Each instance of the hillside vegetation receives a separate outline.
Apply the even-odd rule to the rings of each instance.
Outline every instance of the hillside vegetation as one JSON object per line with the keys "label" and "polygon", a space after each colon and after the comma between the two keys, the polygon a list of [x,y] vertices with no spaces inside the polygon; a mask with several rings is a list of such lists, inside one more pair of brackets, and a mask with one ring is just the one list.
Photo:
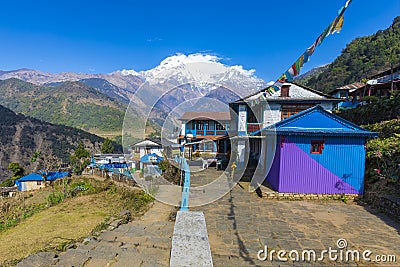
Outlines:
{"label": "hillside vegetation", "polygon": [[[0,266],[12,266],[22,258],[40,251],[64,251],[67,245],[73,243],[91,235],[99,235],[101,230],[110,227],[111,217],[122,219],[124,223],[143,214],[148,209],[148,205],[154,199],[139,189],[135,190],[131,188],[121,187],[108,180],[102,181],[85,177],[75,177],[58,180],[53,186],[32,192],[19,192],[17,197],[4,199],[1,203],[0,216]],[[129,210],[131,216],[121,216],[120,212]]]}
{"label": "hillside vegetation", "polygon": [[379,137],[367,141],[366,148],[366,168],[365,172],[366,192],[370,195],[383,195],[387,194],[400,196],[400,108],[400,94],[398,93],[389,97],[383,98],[376,102],[363,106],[357,108],[344,111],[337,114],[357,124],[363,124],[363,127],[371,131],[379,133]]}
{"label": "hillside vegetation", "polygon": [[349,43],[339,56],[323,71],[305,79],[299,79],[298,82],[310,87],[324,92],[328,92],[338,87],[355,82],[359,81],[387,70],[391,68],[391,65],[397,66],[400,61],[400,16],[395,18],[392,25],[387,30],[381,30],[370,36],[358,38]]}
{"label": "hillside vegetation", "polygon": [[[40,151],[42,156],[47,159],[51,160],[55,168],[62,162],[69,162],[71,154],[80,142],[92,153],[99,153],[104,139],[100,137],[78,129],[61,125],[55,125],[48,123],[16,113],[0,105],[0,137],[0,180],[8,178],[11,174],[7,167],[12,162],[18,162],[28,173],[34,169],[35,164],[30,161],[35,152]],[[122,152],[121,146],[114,144],[115,152]]]}
{"label": "hillside vegetation", "polygon": [[45,121],[52,123],[75,127],[88,131],[94,130],[95,131],[110,132],[121,131],[126,108],[126,104],[117,101],[94,89],[89,86],[79,82],[65,82],[55,86],[40,86],[13,78],[0,81],[0,104],[16,112],[20,113]]}

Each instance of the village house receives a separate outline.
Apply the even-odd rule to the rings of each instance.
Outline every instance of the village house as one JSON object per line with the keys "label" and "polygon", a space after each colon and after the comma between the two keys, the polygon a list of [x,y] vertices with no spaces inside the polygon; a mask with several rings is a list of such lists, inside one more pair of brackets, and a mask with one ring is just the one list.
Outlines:
{"label": "village house", "polygon": [[[376,137],[377,133],[370,132],[325,110],[320,106],[316,106],[272,125],[268,126],[252,134],[255,137],[264,137],[266,141],[277,140],[266,145],[264,161],[261,165],[265,166],[265,180],[274,190],[283,193],[328,194],[364,194],[365,148],[366,139]],[[268,139],[267,136],[276,136],[276,139]],[[267,153],[268,149],[275,152]]]}
{"label": "village house", "polygon": [[69,172],[48,172],[46,173],[41,173],[43,174],[36,173],[32,173],[16,180],[15,184],[17,187],[19,191],[28,191],[40,189],[45,187],[47,183],[51,183],[58,179],[66,178],[69,174]]}
{"label": "village house", "polygon": [[370,77],[369,77],[367,83],[357,82],[334,89],[328,94],[334,97],[340,98],[344,101],[337,104],[335,109],[339,110],[343,109],[354,108],[359,105],[364,104],[365,97],[375,97],[379,98],[391,95],[392,92],[400,90],[400,66],[385,71]]}
{"label": "village house", "polygon": [[8,197],[12,197],[16,195],[16,193],[18,190],[19,189],[15,186],[11,187],[0,187],[0,198]]}
{"label": "village house", "polygon": [[[333,107],[341,100],[295,83],[283,83],[280,89],[270,94],[265,90],[236,101],[230,104],[231,112],[231,132],[232,136],[239,136],[246,137],[259,130],[296,114],[307,109],[318,105],[329,112],[332,112]],[[237,138],[236,151],[235,152],[240,159],[238,164],[243,166],[245,153],[248,153],[249,164],[256,165],[262,155],[261,140],[257,139],[241,140]]]}
{"label": "village house", "polygon": [[187,143],[191,144],[189,148],[192,151],[198,151],[207,152],[215,154],[218,152],[223,153],[227,153],[230,145],[229,140],[227,137],[230,129],[231,118],[229,112],[185,112],[179,120],[181,121],[181,131],[177,141],[181,144]]}
{"label": "village house", "polygon": [[154,158],[162,157],[162,154],[163,150],[162,145],[150,140],[145,140],[140,142],[132,146],[133,149],[132,154],[132,159],[137,162],[139,162],[139,166],[137,166],[134,168],[140,170],[144,169],[145,165],[151,163]]}
{"label": "village house", "polygon": [[42,188],[44,188],[46,186],[44,178],[43,179],[42,175],[36,173],[32,173],[28,175],[18,179],[19,180],[16,180],[15,184],[18,188],[19,191],[27,191],[36,190]]}

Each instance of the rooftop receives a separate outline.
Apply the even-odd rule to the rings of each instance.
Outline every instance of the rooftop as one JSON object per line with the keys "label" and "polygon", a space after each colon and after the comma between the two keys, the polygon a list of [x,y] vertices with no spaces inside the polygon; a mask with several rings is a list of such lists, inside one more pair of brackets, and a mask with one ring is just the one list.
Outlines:
{"label": "rooftop", "polygon": [[181,118],[178,120],[183,120],[188,121],[196,119],[201,120],[206,120],[225,121],[230,121],[230,113],[228,112],[185,112]]}
{"label": "rooftop", "polygon": [[160,147],[161,145],[152,141],[148,140],[143,140],[145,141],[142,141],[132,146],[135,147]]}
{"label": "rooftop", "polygon": [[240,103],[244,101],[253,101],[259,99],[265,98],[266,101],[291,101],[295,100],[302,101],[308,100],[327,101],[332,101],[339,100],[329,95],[325,94],[321,92],[305,86],[293,82],[289,83],[290,87],[289,97],[281,97],[281,90],[276,91],[271,94],[265,92],[267,88],[260,91],[256,93],[234,102],[235,103]]}
{"label": "rooftop", "polygon": [[341,136],[346,135],[368,137],[376,137],[377,133],[366,130],[353,123],[346,120],[325,110],[318,105],[313,107],[274,124],[266,127],[256,132],[252,133],[252,135],[257,135],[261,133],[266,133],[292,135],[330,135]]}

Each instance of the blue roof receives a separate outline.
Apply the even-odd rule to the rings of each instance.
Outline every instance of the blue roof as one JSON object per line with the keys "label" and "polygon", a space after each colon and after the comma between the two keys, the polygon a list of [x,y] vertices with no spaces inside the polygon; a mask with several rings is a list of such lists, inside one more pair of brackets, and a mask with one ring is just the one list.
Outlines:
{"label": "blue roof", "polygon": [[159,156],[155,153],[150,153],[148,154],[147,154],[141,157],[140,160],[143,163],[158,163],[162,161],[163,159],[164,158]]}
{"label": "blue roof", "polygon": [[69,172],[49,172],[47,175],[46,180],[49,181],[53,181],[60,178],[63,178],[69,175]]}
{"label": "blue roof", "polygon": [[277,134],[296,135],[314,135],[318,134],[331,135],[347,135],[367,137],[375,137],[379,134],[371,132],[356,125],[342,118],[323,109],[320,105],[315,106],[299,113],[253,133],[251,135],[256,135],[261,133],[274,132]]}
{"label": "blue roof", "polygon": [[17,180],[18,182],[35,181],[44,181],[43,177],[40,174],[32,173],[28,175],[20,178]]}

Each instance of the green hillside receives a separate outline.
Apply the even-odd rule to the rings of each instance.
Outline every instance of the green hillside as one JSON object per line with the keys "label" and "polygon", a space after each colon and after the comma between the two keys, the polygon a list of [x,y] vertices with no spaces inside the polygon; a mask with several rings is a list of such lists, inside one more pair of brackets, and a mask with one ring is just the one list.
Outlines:
{"label": "green hillside", "polygon": [[39,86],[13,78],[0,81],[0,104],[16,112],[43,120],[55,124],[61,124],[78,128],[88,131],[99,132],[113,132],[121,130],[126,107],[127,106],[80,82],[68,82],[62,83],[56,86]]}
{"label": "green hillside", "polygon": [[383,98],[370,104],[353,109],[342,111],[338,115],[357,124],[362,124],[364,128],[379,133],[379,137],[367,141],[366,146],[366,165],[365,169],[366,201],[373,203],[377,196],[391,195],[400,196],[400,108],[400,93],[394,93],[392,96]]}
{"label": "green hillside", "polygon": [[338,87],[355,82],[357,82],[391,68],[391,64],[395,66],[400,64],[400,16],[395,18],[392,25],[388,29],[379,31],[373,35],[355,39],[343,49],[341,55],[334,60],[325,70],[320,73],[306,79],[299,79],[298,82],[310,87],[324,92],[328,92]]}
{"label": "green hillside", "polygon": [[[92,153],[99,153],[104,139],[100,137],[78,129],[61,125],[55,125],[48,123],[16,113],[0,105],[0,137],[0,181],[10,176],[10,172],[7,168],[11,162],[17,162],[29,172],[33,169],[35,165],[30,159],[35,152],[40,151],[42,156],[55,168],[62,163],[69,163],[70,155],[80,142]],[[122,152],[122,147],[114,143],[115,152]]]}

